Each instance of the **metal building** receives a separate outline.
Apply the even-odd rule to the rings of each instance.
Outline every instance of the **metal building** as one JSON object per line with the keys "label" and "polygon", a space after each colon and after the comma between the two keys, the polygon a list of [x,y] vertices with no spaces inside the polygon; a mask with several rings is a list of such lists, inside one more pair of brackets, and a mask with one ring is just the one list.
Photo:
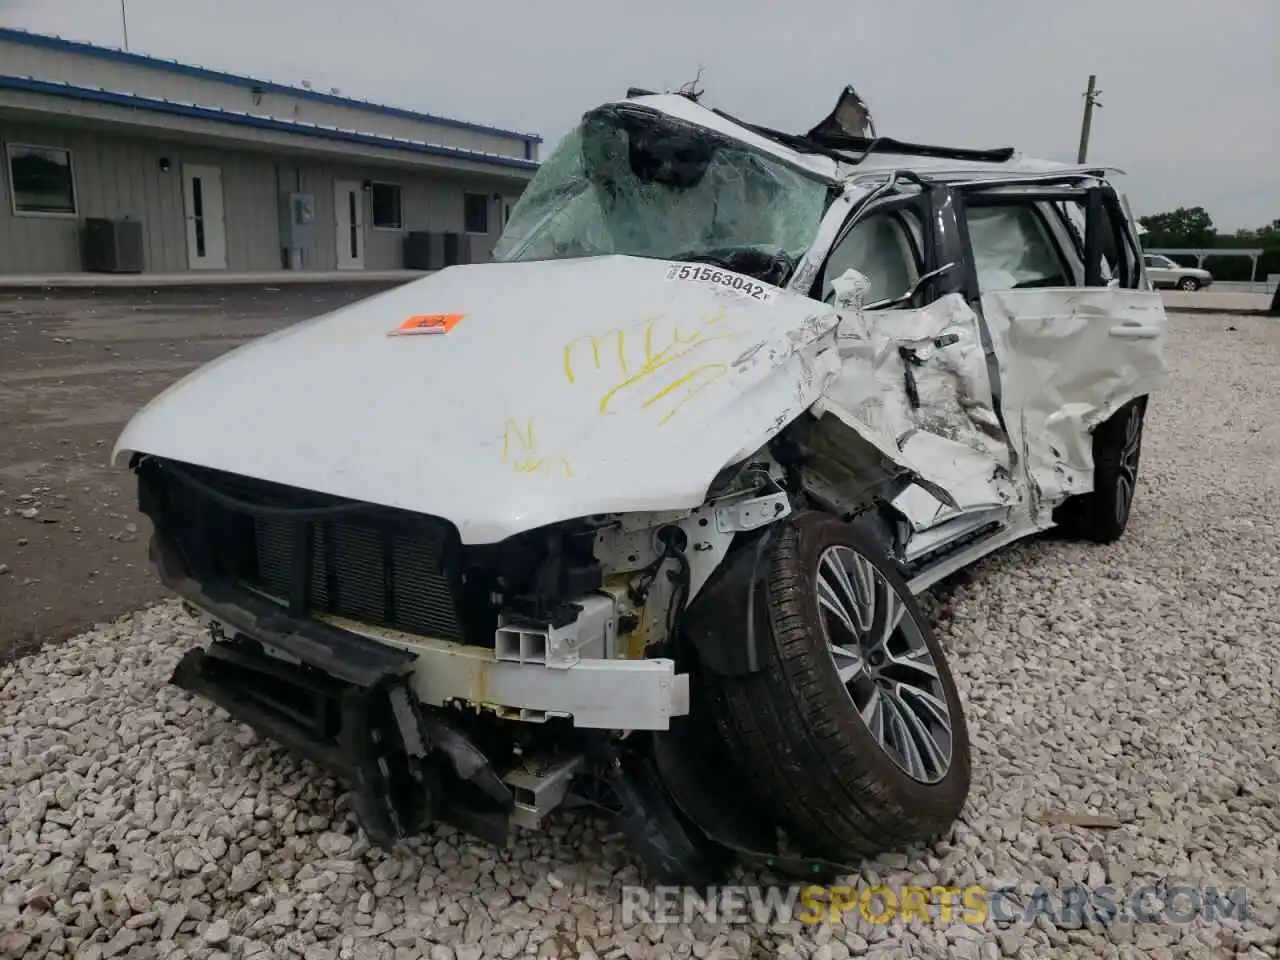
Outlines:
{"label": "metal building", "polygon": [[69,273],[87,270],[134,272],[429,269],[487,258],[515,201],[537,168],[538,136],[361,101],[330,92],[285,85],[39,34],[0,27],[0,275]]}

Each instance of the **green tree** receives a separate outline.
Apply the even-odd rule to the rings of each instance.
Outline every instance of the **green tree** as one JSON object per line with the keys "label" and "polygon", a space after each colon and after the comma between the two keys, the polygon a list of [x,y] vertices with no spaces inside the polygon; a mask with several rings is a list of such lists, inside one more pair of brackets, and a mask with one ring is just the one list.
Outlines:
{"label": "green tree", "polygon": [[1203,207],[1196,206],[1190,208],[1180,207],[1171,211],[1138,218],[1148,232],[1144,239],[1144,246],[1151,248],[1204,248],[1214,246],[1217,234],[1210,215]]}
{"label": "green tree", "polygon": [[1233,239],[1241,241],[1248,245],[1268,247],[1273,246],[1280,246],[1280,217],[1266,225],[1255,229],[1244,228],[1236,231]]}

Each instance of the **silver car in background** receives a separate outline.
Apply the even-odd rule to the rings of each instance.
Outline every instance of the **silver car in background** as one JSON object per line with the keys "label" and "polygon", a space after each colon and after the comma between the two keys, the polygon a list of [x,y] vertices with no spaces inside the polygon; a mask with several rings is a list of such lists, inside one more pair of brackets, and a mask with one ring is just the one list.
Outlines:
{"label": "silver car in background", "polygon": [[1193,291],[1207,287],[1213,282],[1213,277],[1208,271],[1201,268],[1183,266],[1165,256],[1157,254],[1144,254],[1144,261],[1146,272],[1153,286],[1157,288],[1166,288]]}

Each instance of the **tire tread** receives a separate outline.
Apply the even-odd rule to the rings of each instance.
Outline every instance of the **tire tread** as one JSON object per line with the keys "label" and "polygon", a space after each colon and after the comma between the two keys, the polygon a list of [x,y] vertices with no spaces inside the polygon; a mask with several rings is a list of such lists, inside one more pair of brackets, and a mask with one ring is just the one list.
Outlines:
{"label": "tire tread", "polygon": [[[938,810],[902,802],[884,782],[885,756],[868,757],[851,743],[847,723],[840,723],[839,705],[833,702],[834,667],[822,642],[814,638],[802,605],[809,589],[803,556],[810,539],[853,541],[864,555],[876,552],[873,545],[836,518],[804,514],[781,533],[773,549],[767,583],[772,643],[767,645],[762,672],[745,678],[716,680],[719,708],[715,711],[722,734],[740,763],[758,802],[805,841],[841,855],[870,856],[895,845],[936,835],[950,827],[967,792],[969,777],[967,734],[959,709],[953,709],[956,747],[953,763],[959,784],[957,805],[955,783]],[[913,598],[908,600],[909,612],[929,631]],[[844,708],[860,726],[851,701]],[[881,569],[894,580],[892,568],[885,562]]]}

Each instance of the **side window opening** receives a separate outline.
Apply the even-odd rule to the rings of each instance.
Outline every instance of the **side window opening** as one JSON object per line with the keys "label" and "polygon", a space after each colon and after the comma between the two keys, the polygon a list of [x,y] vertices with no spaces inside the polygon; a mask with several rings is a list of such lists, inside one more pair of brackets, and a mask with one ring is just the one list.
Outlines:
{"label": "side window opening", "polygon": [[830,253],[823,272],[821,298],[828,302],[833,295],[832,282],[851,267],[868,276],[871,285],[865,297],[868,303],[899,296],[911,288],[922,272],[923,227],[915,213],[909,209],[875,213],[857,223]]}
{"label": "side window opening", "polygon": [[1128,252],[1119,245],[1117,229],[1118,225],[1113,219],[1112,212],[1104,202],[1100,211],[1101,254],[1101,271],[1103,284],[1123,275],[1122,266],[1122,259],[1126,258]]}
{"label": "side window opening", "polygon": [[1076,280],[1045,221],[1034,205],[1026,202],[968,206],[966,218],[980,291],[984,292],[1034,287],[1067,287],[1076,285]]}
{"label": "side window opening", "polygon": [[1108,198],[1106,218],[1108,234],[1111,238],[1110,244],[1104,247],[1104,256],[1112,256],[1114,261],[1103,269],[1110,269],[1109,277],[1119,278],[1122,285],[1135,290],[1141,281],[1139,261],[1141,250],[1139,242],[1133,237],[1129,228],[1128,212],[1121,204],[1121,200],[1112,193]]}
{"label": "side window opening", "polygon": [[[1110,286],[1117,284],[1136,289],[1140,281],[1140,268],[1143,263],[1150,268],[1162,266],[1159,256],[1144,254],[1127,229],[1127,215],[1114,193],[1107,189],[1088,191],[1079,199],[1054,200],[1047,208],[1065,228],[1065,232],[1070,236],[1075,265],[1082,272],[1083,282]],[[1096,229],[1097,254],[1099,258],[1097,277],[1090,277],[1089,252],[1087,248],[1089,215],[1092,207],[1097,222]]]}
{"label": "side window opening", "polygon": [[1085,255],[1086,212],[1083,205],[1078,201],[1074,200],[1062,200],[1051,204],[1051,209],[1063,225],[1071,241],[1071,247],[1075,260],[1082,265]]}
{"label": "side window opening", "polygon": [[[1077,282],[1085,284],[1087,271],[1086,261],[1087,256],[1086,242],[1088,213],[1084,201],[1077,199],[1068,199],[1049,203],[1046,208],[1051,216],[1056,217],[1070,239],[1072,267],[1077,276]],[[1114,251],[1114,243],[1109,249],[1104,246],[1100,268],[1100,279],[1103,284],[1108,284],[1114,278],[1119,276],[1119,269],[1108,250]],[[1104,219],[1102,227],[1103,231],[1110,229],[1109,225]]]}

